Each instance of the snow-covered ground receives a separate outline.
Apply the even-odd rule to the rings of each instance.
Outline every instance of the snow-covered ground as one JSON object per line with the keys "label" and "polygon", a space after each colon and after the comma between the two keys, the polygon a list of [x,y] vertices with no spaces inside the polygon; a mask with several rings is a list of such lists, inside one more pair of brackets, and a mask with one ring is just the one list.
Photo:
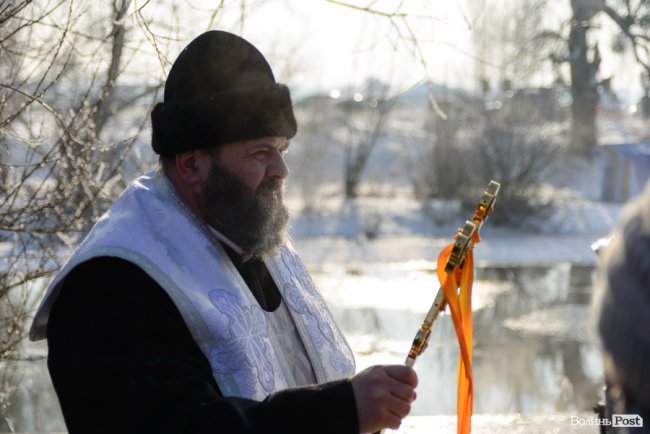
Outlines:
{"label": "snow-covered ground", "polygon": [[[292,212],[291,235],[305,261],[314,268],[327,263],[372,262],[434,261],[442,247],[450,242],[456,230],[470,215],[456,214],[444,203],[429,203],[427,212],[423,212],[423,205],[413,198],[412,187],[402,178],[412,163],[396,163],[393,145],[387,144],[379,147],[369,163],[368,178],[378,180],[383,167],[389,172],[383,179],[395,177],[395,185],[390,185],[389,193],[360,197],[352,202],[344,203],[340,194],[341,187],[332,182],[325,189],[333,193],[318,199],[316,208],[308,212],[303,209],[304,200],[297,191],[301,178],[288,180],[288,202]],[[541,181],[543,195],[553,198],[553,209],[540,210],[540,219],[533,219],[522,227],[496,227],[488,220],[482,230],[482,241],[475,250],[476,257],[481,264],[543,264],[565,262],[595,264],[596,258],[590,246],[593,242],[608,235],[615,225],[624,202],[624,197],[616,202],[602,202],[603,193],[611,182],[625,183],[626,196],[633,197],[643,187],[635,175],[632,163],[627,167],[631,172],[625,180],[620,174],[613,180],[607,166],[611,156],[599,148],[590,159],[568,155],[555,162]],[[600,119],[600,137],[604,144],[632,142],[641,140],[645,126],[639,119],[624,123],[619,119]],[[328,173],[335,171],[340,162],[324,149],[326,168],[313,169]],[[370,186],[369,190],[380,190],[382,187]],[[494,214],[500,212],[498,199]]]}
{"label": "snow-covered ground", "polygon": [[[456,231],[470,215],[448,216],[446,224],[434,224],[416,201],[407,197],[392,197],[388,198],[357,199],[354,208],[343,204],[338,199],[328,206],[321,206],[318,213],[302,213],[298,203],[293,202],[293,215],[290,232],[305,262],[314,267],[327,263],[374,262],[435,261],[440,250],[451,241]],[[488,218],[482,229],[482,242],[476,246],[475,257],[481,264],[542,264],[562,262],[595,263],[596,257],[590,247],[593,242],[609,234],[617,220],[623,204],[602,202],[594,198],[594,190],[600,191],[600,180],[585,185],[583,191],[558,187],[554,193],[558,198],[554,212],[533,230],[522,228],[494,227]],[[581,170],[600,173],[602,162],[594,161],[591,166]],[[495,213],[499,213],[499,203],[497,199]],[[373,237],[365,236],[368,231],[373,231]]]}

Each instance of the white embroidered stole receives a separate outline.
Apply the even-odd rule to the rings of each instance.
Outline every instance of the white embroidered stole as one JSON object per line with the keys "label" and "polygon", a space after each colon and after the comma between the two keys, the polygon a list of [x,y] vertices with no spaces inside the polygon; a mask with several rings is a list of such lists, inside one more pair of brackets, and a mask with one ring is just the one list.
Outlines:
{"label": "white embroidered stole", "polygon": [[[135,180],[116,201],[109,211],[101,218],[52,282],[36,314],[30,333],[31,340],[44,339],[49,312],[64,278],[78,264],[94,257],[103,256],[120,257],[136,264],[162,286],[176,304],[197,343],[209,361],[222,394],[261,400],[272,392],[295,386],[286,357],[281,356],[282,347],[274,334],[269,332],[268,315],[259,305],[223,249],[203,222],[191,212],[162,172],[152,172]],[[324,301],[291,244],[287,242],[275,257],[265,257],[264,261],[279,289],[307,353],[318,383],[351,376],[355,368],[353,355],[345,339],[335,323]]]}

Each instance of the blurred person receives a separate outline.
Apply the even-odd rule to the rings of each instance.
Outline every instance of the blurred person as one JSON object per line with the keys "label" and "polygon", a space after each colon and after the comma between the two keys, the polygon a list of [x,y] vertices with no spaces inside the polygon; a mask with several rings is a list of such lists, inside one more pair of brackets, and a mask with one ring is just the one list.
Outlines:
{"label": "blurred person", "polygon": [[633,433],[650,432],[650,182],[638,197],[625,206],[618,224],[613,234],[598,251],[600,260],[597,283],[592,305],[594,318],[604,354],[605,377],[608,408],[606,413],[637,415],[643,417],[644,428],[608,428],[610,432],[628,432]]}
{"label": "blurred person", "polygon": [[49,371],[70,433],[358,433],[398,427],[414,400],[417,377],[413,370],[401,365],[373,366],[355,375],[353,354],[287,236],[288,213],[283,201],[283,183],[289,172],[282,157],[297,129],[289,89],[276,81],[267,60],[252,44],[236,35],[211,30],[197,37],[183,50],[171,68],[165,85],[164,100],[152,110],[152,148],[160,155],[161,167],[135,180],[100,219],[52,282],[35,316],[29,336],[35,340],[47,337]]}

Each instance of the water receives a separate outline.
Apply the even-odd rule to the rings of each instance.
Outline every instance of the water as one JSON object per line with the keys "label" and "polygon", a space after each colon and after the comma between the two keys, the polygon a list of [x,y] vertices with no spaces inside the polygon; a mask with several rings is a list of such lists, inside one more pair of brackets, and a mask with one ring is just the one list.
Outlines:
{"label": "water", "polygon": [[[559,264],[554,266],[526,267],[495,267],[477,270],[473,298],[474,322],[474,357],[473,364],[475,383],[474,413],[548,413],[589,411],[597,402],[602,386],[602,363],[599,351],[588,325],[589,295],[591,268],[577,265]],[[359,369],[375,363],[403,363],[414,336],[438,289],[433,271],[400,264],[391,268],[381,266],[358,269],[329,269],[315,275],[315,279],[326,292],[334,314],[356,352]],[[451,414],[456,412],[456,380],[458,349],[451,319],[448,314],[435,322],[429,347],[416,363],[419,379],[418,398],[411,412],[415,415]]]}
{"label": "water", "polygon": [[[518,267],[505,266],[476,269],[473,299],[474,321],[474,414],[585,414],[597,402],[602,384],[602,364],[598,347],[588,328],[588,307],[591,267],[565,264]],[[356,354],[358,369],[377,363],[403,363],[413,338],[438,289],[433,271],[424,263],[403,263],[365,265],[356,267],[330,265],[315,272],[314,276]],[[16,385],[7,414],[15,432],[65,432],[57,400],[49,380],[44,359],[46,348],[40,344],[29,348],[30,359],[1,367],[3,374]],[[429,347],[416,363],[420,383],[412,414],[416,416],[447,415],[455,414],[458,349],[452,323],[448,315],[443,315],[434,326]],[[8,420],[0,420],[0,432],[10,432]]]}

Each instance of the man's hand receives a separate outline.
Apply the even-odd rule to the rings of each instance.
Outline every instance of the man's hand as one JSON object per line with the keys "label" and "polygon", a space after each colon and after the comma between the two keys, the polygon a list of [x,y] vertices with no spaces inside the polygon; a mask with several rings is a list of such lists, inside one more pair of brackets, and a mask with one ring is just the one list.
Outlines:
{"label": "man's hand", "polygon": [[351,381],[353,387],[358,413],[360,433],[373,433],[385,428],[397,429],[400,425],[402,420],[410,411],[412,401],[416,398],[415,388],[418,382],[417,375],[412,368],[402,365],[380,365],[367,368],[354,376]]}

